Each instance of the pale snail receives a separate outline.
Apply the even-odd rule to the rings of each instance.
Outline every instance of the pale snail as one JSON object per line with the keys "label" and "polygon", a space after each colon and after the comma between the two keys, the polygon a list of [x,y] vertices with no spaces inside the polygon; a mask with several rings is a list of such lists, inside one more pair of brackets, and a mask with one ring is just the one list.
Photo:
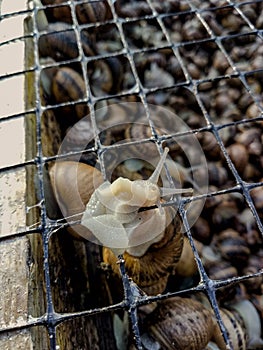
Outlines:
{"label": "pale snail", "polygon": [[170,207],[154,209],[140,212],[139,208],[157,205],[161,200],[161,196],[168,194],[178,194],[185,190],[167,189],[161,189],[156,185],[168,151],[167,147],[162,157],[151,177],[147,180],[139,180],[131,181],[120,177],[112,183],[105,182],[93,193],[82,219],[82,224],[90,230],[103,245],[103,261],[111,266],[114,274],[119,276],[118,254],[123,254],[128,275],[148,294],[157,294],[163,292],[166,286],[168,278],[181,256],[183,245],[183,236],[180,230],[180,223],[174,209]]}
{"label": "pale snail", "polygon": [[[154,172],[148,180],[137,180],[133,181],[123,178],[119,178],[112,183],[108,181],[102,182],[102,175],[98,170],[88,165],[75,162],[58,162],[50,169],[50,174],[53,190],[64,215],[70,215],[81,214],[86,204],[86,209],[81,219],[81,230],[74,230],[86,239],[91,239],[91,232],[103,246],[103,257],[105,262],[111,265],[113,271],[118,275],[119,271],[117,263],[118,255],[124,253],[124,257],[128,275],[146,292],[155,294],[163,292],[170,274],[174,269],[181,255],[183,246],[183,235],[180,230],[180,221],[173,207],[161,207],[162,196],[185,193],[189,189],[159,188],[157,182],[169,150],[166,148]],[[93,179],[94,173],[99,185],[94,192]],[[155,209],[140,211],[141,207],[160,206]],[[79,182],[75,181],[77,175]],[[79,201],[79,195],[82,201]]]}

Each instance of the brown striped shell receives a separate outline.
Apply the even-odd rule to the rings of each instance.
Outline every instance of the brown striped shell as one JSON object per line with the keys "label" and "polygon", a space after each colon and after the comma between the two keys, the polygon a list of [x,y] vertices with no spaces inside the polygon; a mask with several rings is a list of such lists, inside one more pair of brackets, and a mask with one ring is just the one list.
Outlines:
{"label": "brown striped shell", "polygon": [[40,36],[38,44],[39,52],[40,56],[45,57],[50,57],[57,61],[61,61],[72,58],[77,58],[79,54],[78,49],[77,43],[76,36],[70,25],[66,23],[60,22],[50,23],[47,29],[47,34]]}
{"label": "brown striped shell", "polygon": [[78,21],[82,24],[101,22],[105,21],[111,18],[112,17],[110,9],[108,5],[107,1],[103,0],[104,1],[100,1],[88,3],[84,3],[76,6],[76,13]]}
{"label": "brown striped shell", "polygon": [[[234,311],[230,311],[222,307],[220,310],[221,317],[225,326],[229,340],[233,350],[247,350],[247,336],[244,324],[242,318]],[[222,350],[226,350],[228,349],[226,345],[218,325],[215,329],[214,339],[218,346]]]}
{"label": "brown striped shell", "polygon": [[162,350],[170,350],[174,349],[179,350],[203,350],[211,339],[214,329],[214,322],[212,313],[199,302],[188,298],[174,297],[169,299],[159,302],[157,308],[151,313],[146,321],[146,327],[147,331],[160,345]]}
{"label": "brown striped shell", "polygon": [[[58,69],[55,75],[54,75],[51,87],[51,92],[54,98],[56,103],[61,103],[73,101],[76,101],[80,99],[84,99],[86,95],[86,90],[84,81],[81,75],[70,67],[63,67]],[[89,109],[87,104],[77,104],[73,106],[62,107],[66,112],[64,113],[74,113],[76,120],[84,117],[89,113]]]}

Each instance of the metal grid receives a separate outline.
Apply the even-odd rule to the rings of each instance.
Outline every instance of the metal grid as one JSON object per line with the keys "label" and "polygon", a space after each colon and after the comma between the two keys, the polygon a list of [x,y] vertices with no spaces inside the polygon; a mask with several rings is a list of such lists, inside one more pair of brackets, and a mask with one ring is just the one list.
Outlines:
{"label": "metal grid", "polygon": [[[138,15],[138,17],[124,18],[117,15],[114,1],[108,3],[113,17],[106,22],[114,25],[118,32],[123,48],[121,52],[104,54],[88,57],[84,55],[81,43],[81,29],[86,28],[94,28],[94,23],[79,25],[75,10],[76,6],[83,2],[72,2],[66,3],[70,8],[74,33],[77,39],[78,57],[72,59],[68,62],[79,64],[85,78],[86,64],[99,58],[104,59],[121,54],[125,56],[131,68],[135,83],[132,91],[123,91],[114,93],[110,96],[94,96],[88,81],[85,81],[88,94],[88,98],[81,101],[87,103],[89,107],[93,124],[96,125],[95,110],[95,104],[100,101],[128,96],[135,94],[144,105],[149,124],[154,128],[148,108],[148,96],[165,88],[161,87],[145,88],[141,82],[135,62],[136,55],[140,53],[155,52],[161,49],[170,49],[178,60],[185,79],[168,88],[185,87],[194,95],[205,121],[205,125],[201,128],[191,130],[196,134],[207,131],[213,134],[231,172],[235,181],[235,186],[208,194],[208,198],[228,193],[241,193],[255,220],[258,229],[263,235],[263,227],[259,214],[251,197],[250,191],[254,188],[263,186],[262,182],[246,182],[242,178],[231,160],[220,133],[224,129],[239,125],[248,125],[262,121],[263,108],[262,103],[262,95],[256,94],[248,79],[255,74],[263,74],[263,66],[253,69],[243,70],[227,50],[226,40],[233,40],[247,38],[252,35],[262,42],[262,27],[253,22],[246,11],[247,5],[263,3],[260,1],[239,1],[213,2],[185,1],[185,10],[163,13],[158,10],[152,0],[146,0],[147,14]],[[18,118],[22,115],[36,114],[36,156],[25,161],[1,168],[1,173],[18,168],[32,166],[36,167],[37,173],[37,184],[40,200],[37,205],[40,212],[40,223],[35,227],[10,233],[1,237],[1,241],[8,240],[30,234],[41,234],[43,245],[43,265],[45,277],[46,301],[46,313],[21,325],[1,329],[0,334],[44,325],[47,329],[50,341],[50,349],[57,349],[56,328],[59,324],[82,316],[87,317],[124,308],[128,311],[137,348],[142,349],[137,311],[138,306],[174,296],[199,291],[205,292],[214,310],[227,345],[231,348],[226,331],[219,314],[216,292],[219,288],[262,274],[262,270],[256,274],[220,281],[211,280],[206,273],[193,241],[185,210],[185,206],[192,201],[198,200],[203,196],[183,198],[180,202],[178,210],[183,222],[197,262],[200,275],[200,282],[196,287],[178,292],[172,292],[157,296],[138,296],[125,271],[124,262],[120,256],[120,268],[123,282],[124,294],[123,300],[119,303],[100,308],[91,309],[79,312],[65,313],[57,313],[54,307],[50,277],[49,250],[49,241],[52,233],[57,231],[61,227],[65,227],[65,223],[51,221],[47,215],[47,210],[44,199],[44,170],[45,164],[59,157],[47,157],[43,154],[41,134],[41,119],[43,111],[48,108],[42,106],[39,88],[40,73],[43,68],[40,62],[38,52],[38,43],[42,33],[38,30],[37,19],[38,13],[47,6],[35,5],[30,9],[1,15],[2,19],[19,16],[25,14],[31,17],[33,25],[32,31],[27,35],[7,41],[9,43],[29,39],[33,39],[34,53],[34,63],[26,70],[11,73],[0,77],[4,80],[17,75],[34,72],[35,106],[27,111],[3,116],[1,122]],[[220,120],[214,120],[204,102],[201,86],[205,84],[213,83],[232,78],[236,78],[242,87],[249,95],[258,109],[258,116],[251,118],[241,118],[236,121],[221,124]],[[195,45],[202,45],[210,43],[216,44],[232,71],[227,75],[212,77],[206,75],[198,79],[193,78],[188,66],[182,56],[182,50]],[[159,26],[166,43],[162,46],[138,49],[131,49],[124,27],[128,24],[136,23],[140,20],[153,21]],[[164,23],[173,16],[193,16],[204,28],[203,34],[199,38],[183,42],[175,41]],[[236,13],[245,24],[247,30],[242,33],[228,33],[220,35],[216,34],[207,14],[208,9],[212,14],[221,9]],[[98,136],[94,150],[97,154],[101,163],[103,163],[103,147]],[[157,137],[155,141],[160,151],[162,139]],[[106,24],[96,23],[97,29]],[[58,64],[68,63],[66,59]],[[2,42],[0,46],[4,46],[7,42]],[[62,3],[57,7],[66,5]]]}

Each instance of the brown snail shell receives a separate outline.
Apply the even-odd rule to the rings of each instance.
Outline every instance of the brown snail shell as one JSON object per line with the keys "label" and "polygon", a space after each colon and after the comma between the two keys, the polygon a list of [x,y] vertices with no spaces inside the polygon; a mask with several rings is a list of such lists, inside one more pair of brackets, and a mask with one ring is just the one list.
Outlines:
{"label": "brown snail shell", "polygon": [[[85,205],[89,200],[96,186],[100,185],[103,181],[102,174],[95,168],[86,164],[72,161],[61,161],[52,165],[49,171],[50,180],[54,194],[64,217],[72,217],[71,221],[80,220],[82,214],[85,209]],[[69,231],[77,238],[80,238],[79,232],[83,232],[86,236],[92,236],[88,229],[80,225],[76,225],[69,227]],[[94,178],[95,182],[93,183]]]}
{"label": "brown snail shell", "polygon": [[[186,277],[190,277],[196,274],[198,270],[197,264],[194,255],[193,251],[188,238],[184,236],[184,241],[183,248],[180,259],[176,266],[176,274],[178,274],[181,276]],[[202,248],[202,244],[197,241],[195,241],[195,245],[197,246],[197,249],[201,250]]]}
{"label": "brown snail shell", "polygon": [[[104,93],[116,93],[119,91],[122,84],[124,75],[123,66],[120,61],[117,57],[111,57],[103,59],[90,62],[87,67],[89,77],[91,85],[91,89],[95,97]],[[85,51],[86,46],[83,46],[85,54],[90,54]]]}
{"label": "brown snail shell", "polygon": [[228,153],[233,163],[237,170],[238,171],[242,173],[244,170],[248,162],[248,158],[249,160],[247,149],[243,144],[239,143],[234,143],[227,148]]}
{"label": "brown snail shell", "polygon": [[[228,338],[229,338],[233,350],[247,350],[247,337],[243,322],[239,315],[224,308],[221,308],[220,311],[221,317],[227,331]],[[221,350],[228,350],[224,340],[218,325],[215,329],[214,339],[217,344]]]}
{"label": "brown snail shell", "polygon": [[78,49],[76,37],[74,32],[69,24],[61,22],[54,23],[50,23],[47,28],[48,34],[42,35],[39,39],[38,45],[39,51],[40,56],[45,57],[50,57],[57,61],[62,61],[68,59],[77,58],[79,54]]}
{"label": "brown snail shell", "polygon": [[[70,67],[63,67],[58,69],[55,75],[54,75],[51,87],[51,92],[54,99],[57,104],[67,102],[76,101],[80,99],[84,99],[86,96],[86,90],[84,81],[81,75]],[[77,119],[80,119],[89,114],[89,107],[85,104],[77,104],[73,106],[67,106],[63,107],[63,112],[67,114],[72,114],[73,112]]]}
{"label": "brown snail shell", "polygon": [[236,139],[236,141],[242,144],[246,147],[247,147],[248,151],[249,154],[260,155],[262,152],[262,143],[260,139],[261,131],[259,128],[253,128],[245,130],[243,132],[238,134],[235,139]]}
{"label": "brown snail shell", "polygon": [[[58,5],[58,7],[47,8],[46,11],[47,16],[51,22],[55,20],[61,22],[72,23],[71,11],[69,6],[66,6],[66,1],[64,0],[42,0],[42,4],[45,5]],[[65,6],[62,5],[64,4]]]}
{"label": "brown snail shell", "polygon": [[[256,208],[258,212],[258,213],[262,213],[262,212],[263,206],[263,187],[261,186],[262,187],[257,187],[252,189],[250,192],[252,199]],[[262,182],[263,180],[261,177],[260,181]],[[260,215],[262,219],[262,214],[261,215]]]}
{"label": "brown snail shell", "polygon": [[76,12],[77,18],[80,24],[86,24],[91,23],[102,22],[112,18],[111,12],[108,4],[107,1],[97,1],[99,2],[84,3],[76,6]]}
{"label": "brown snail shell", "polygon": [[[161,241],[150,246],[150,247],[145,254],[139,257],[133,256],[126,251],[123,256],[125,261],[125,265],[127,273],[140,288],[150,295],[154,295],[164,292],[167,282],[169,276],[176,266],[181,256],[183,245],[183,237],[180,231],[180,223],[178,217],[176,217],[173,222],[168,225],[165,230],[165,235]],[[118,260],[115,254],[108,248],[103,247],[103,258],[104,262],[110,265],[115,275],[120,275],[119,268],[117,262]],[[172,215],[172,208],[165,208],[167,215]]]}
{"label": "brown snail shell", "polygon": [[188,298],[174,297],[169,299],[159,302],[157,308],[151,313],[146,321],[147,327],[146,325],[147,332],[160,344],[161,349],[170,350],[174,349],[179,350],[203,350],[210,340],[213,334],[214,328],[214,321],[211,311],[205,308],[203,304],[198,301]]}
{"label": "brown snail shell", "polygon": [[201,133],[198,137],[203,150],[206,155],[211,159],[213,159],[217,160],[221,158],[221,152],[220,147],[217,142],[213,134],[209,132],[204,132],[206,133]]}
{"label": "brown snail shell", "polygon": [[[152,132],[150,126],[143,124],[139,124],[135,123],[128,126],[125,131],[125,139],[129,141],[136,141],[141,140],[150,139],[153,137]],[[149,141],[149,142],[141,144],[136,144],[134,148],[133,148],[135,155],[142,157],[144,155],[149,155],[149,154],[154,157],[158,155],[157,149],[154,143]]]}
{"label": "brown snail shell", "polygon": [[193,234],[192,232],[194,238],[195,238],[200,242],[207,244],[211,239],[211,230],[207,220],[200,216],[196,221],[192,229]]}
{"label": "brown snail shell", "polygon": [[245,238],[241,236],[238,232],[232,229],[227,229],[220,232],[218,236],[216,237],[215,242],[216,246],[219,250],[223,258],[224,258],[230,261],[235,265],[243,264],[246,263],[248,258],[250,254],[250,250],[246,242]]}

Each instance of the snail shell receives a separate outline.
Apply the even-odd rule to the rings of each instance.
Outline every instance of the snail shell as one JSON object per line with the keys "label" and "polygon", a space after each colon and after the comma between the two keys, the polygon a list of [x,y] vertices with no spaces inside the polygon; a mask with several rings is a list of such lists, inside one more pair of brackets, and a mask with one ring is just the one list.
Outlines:
{"label": "snail shell", "polygon": [[[165,290],[169,276],[173,271],[177,264],[181,256],[183,245],[183,237],[178,228],[180,228],[180,223],[178,219],[166,227],[164,237],[157,243],[151,245],[146,252],[146,253],[139,257],[131,255],[126,251],[123,255],[125,263],[125,266],[127,273],[140,288],[146,293],[150,295],[156,295],[163,292]],[[103,250],[103,258],[104,262],[110,265],[115,275],[120,276],[119,268],[117,263],[118,259],[111,249],[104,247]],[[165,215],[169,214],[167,211]]]}
{"label": "snail shell", "polygon": [[85,164],[74,162],[58,162],[52,166],[49,172],[53,190],[64,217],[74,215],[74,220],[78,220],[85,208],[81,221],[82,226],[74,226],[70,229],[88,240],[92,238],[91,232],[101,244],[105,246],[103,255],[105,262],[111,265],[115,273],[119,274],[116,255],[123,253],[128,273],[140,287],[149,293],[160,293],[165,289],[168,278],[180,258],[183,246],[183,236],[180,230],[180,223],[175,211],[172,207],[161,208],[139,211],[140,208],[158,204],[162,200],[161,196],[181,193],[181,190],[160,188],[156,185],[168,152],[166,148],[164,153],[154,172],[148,180],[141,180],[131,181],[120,177],[111,184],[107,181],[103,182],[101,173],[97,169]]}
{"label": "snail shell", "polygon": [[50,23],[47,28],[48,34],[42,35],[39,39],[38,45],[39,51],[40,56],[45,57],[50,57],[57,61],[61,61],[78,57],[79,54],[78,49],[76,37],[74,32],[69,24],[61,22],[54,23]]}
{"label": "snail shell", "polygon": [[[122,84],[124,75],[123,66],[120,61],[117,57],[110,57],[103,59],[97,60],[93,62],[88,63],[87,70],[88,70],[88,74],[90,78],[91,87],[92,91],[95,96],[100,95],[104,92],[109,93],[116,93],[119,91]],[[85,54],[89,55],[89,52],[86,51],[86,46],[83,46]]]}
{"label": "snail shell", "polygon": [[46,11],[47,17],[48,17],[50,21],[52,21],[56,20],[61,22],[72,23],[71,11],[69,6],[63,6],[63,4],[66,5],[66,4],[65,0],[42,0],[43,5],[58,5],[58,7],[47,8]]}
{"label": "snail shell", "polygon": [[[145,140],[150,139],[153,137],[152,132],[150,126],[149,126],[145,124],[132,123],[132,124],[128,126],[125,130],[125,138],[129,141],[142,140],[147,139]],[[134,154],[141,157],[146,156],[150,154],[154,156],[153,157],[157,155],[157,150],[155,144],[152,142],[146,142],[148,143],[140,144],[136,144],[136,145],[133,149]]]}
{"label": "snail shell", "polygon": [[227,150],[232,161],[237,170],[238,171],[242,173],[247,165],[249,157],[247,149],[243,144],[239,143],[234,143],[227,148]]}
{"label": "snail shell", "polygon": [[[233,350],[247,350],[247,336],[245,328],[243,321],[238,313],[229,310],[221,307],[220,311],[221,317],[226,329],[229,340]],[[215,329],[214,340],[218,346],[222,350],[227,350],[228,348],[225,343],[218,325]]]}
{"label": "snail shell", "polygon": [[[195,260],[193,251],[188,238],[184,236],[184,241],[182,253],[179,261],[177,265],[176,266],[176,274],[178,274],[181,276],[186,277],[190,277],[194,275],[198,272],[198,269],[197,264]],[[202,250],[202,246],[200,242],[196,241],[195,240],[195,245],[198,245],[197,249]]]}
{"label": "snail shell", "polygon": [[[252,189],[250,193],[255,206],[261,218],[262,218],[263,200],[263,187],[261,186],[262,187],[257,187]],[[260,181],[261,183],[263,180],[263,178],[261,178]]]}
{"label": "snail shell", "polygon": [[98,1],[100,2],[84,3],[76,6],[76,12],[77,18],[80,24],[86,24],[91,23],[102,22],[112,18],[112,15],[109,6],[106,1]]}
{"label": "snail shell", "polygon": [[[94,186],[100,185],[103,181],[102,174],[95,168],[86,164],[72,161],[60,161],[51,166],[49,172],[50,180],[55,197],[64,217],[72,217],[72,221],[80,220],[86,204],[89,200],[94,190]],[[85,228],[80,225],[74,225],[68,229],[75,237],[79,238],[80,233],[87,238],[92,238],[92,234]]]}
{"label": "snail shell", "polygon": [[234,266],[236,265],[238,266],[247,263],[247,259],[248,259],[250,254],[250,250],[246,242],[245,238],[241,236],[238,232],[232,229],[227,229],[220,232],[216,238],[215,243],[221,254],[223,258],[228,259]]}
{"label": "snail shell", "polygon": [[258,349],[263,347],[263,341],[261,337],[261,320],[256,308],[251,301],[245,299],[231,305],[230,306],[234,313],[238,314],[242,321],[241,322],[244,330],[244,334],[246,333],[247,348],[252,349]]}
{"label": "snail shell", "polygon": [[[59,68],[53,78],[51,86],[51,93],[54,99],[57,104],[66,102],[75,101],[86,98],[86,90],[84,81],[81,75],[70,67],[63,67]],[[89,107],[85,104],[77,104],[73,106],[67,106],[63,107],[63,113],[68,115],[73,113],[76,119],[80,119],[89,113]]]}
{"label": "snail shell", "polygon": [[151,313],[146,321],[146,326],[147,332],[160,344],[161,349],[172,350],[170,349],[183,350],[203,350],[212,337],[214,329],[214,321],[211,311],[205,308],[203,304],[198,301],[188,298],[174,297],[160,302],[155,310]]}

